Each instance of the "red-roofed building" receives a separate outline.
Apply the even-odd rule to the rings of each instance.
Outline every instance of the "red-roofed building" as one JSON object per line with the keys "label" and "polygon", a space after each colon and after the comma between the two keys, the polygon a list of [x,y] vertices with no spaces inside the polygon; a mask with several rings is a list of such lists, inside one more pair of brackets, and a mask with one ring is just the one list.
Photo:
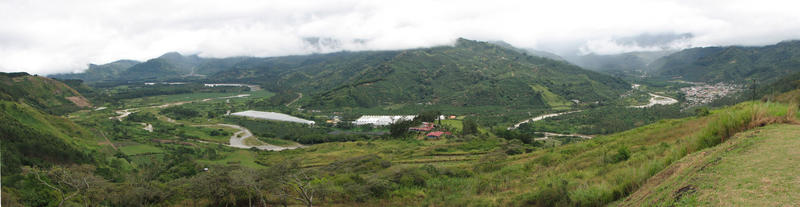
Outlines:
{"label": "red-roofed building", "polygon": [[431,132],[426,135],[426,137],[431,138],[439,138],[444,135],[445,135],[445,132],[439,131],[434,131],[436,132]]}
{"label": "red-roofed building", "polygon": [[423,131],[425,132],[433,130],[435,127],[436,126],[432,123],[427,122],[423,122],[422,126],[414,127],[409,128],[410,131],[414,131],[423,132]]}

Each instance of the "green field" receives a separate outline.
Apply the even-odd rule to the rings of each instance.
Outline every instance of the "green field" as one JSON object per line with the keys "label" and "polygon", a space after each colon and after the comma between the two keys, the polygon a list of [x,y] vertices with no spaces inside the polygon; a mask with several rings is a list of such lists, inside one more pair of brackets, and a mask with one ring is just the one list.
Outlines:
{"label": "green field", "polygon": [[135,155],[146,154],[161,153],[165,152],[163,150],[157,147],[149,145],[143,144],[140,144],[136,145],[129,145],[121,147],[119,147],[119,150],[124,153],[124,154],[130,156]]}

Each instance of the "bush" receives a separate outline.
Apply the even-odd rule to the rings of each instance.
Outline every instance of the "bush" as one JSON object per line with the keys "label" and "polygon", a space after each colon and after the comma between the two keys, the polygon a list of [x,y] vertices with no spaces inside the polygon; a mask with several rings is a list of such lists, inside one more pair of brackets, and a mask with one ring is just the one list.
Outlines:
{"label": "bush", "polygon": [[536,191],[523,195],[523,197],[518,199],[524,202],[524,205],[547,206],[565,206],[568,204],[568,200],[566,200],[568,197],[568,181],[564,179],[558,178],[551,178],[540,183]]}
{"label": "bush", "polygon": [[695,108],[695,115],[699,117],[701,117],[709,115],[710,113],[709,109],[706,107]]}
{"label": "bush", "polygon": [[630,157],[630,153],[631,153],[627,146],[620,146],[617,150],[616,154],[610,157],[607,157],[606,162],[609,163],[616,163],[624,161],[629,159]]}

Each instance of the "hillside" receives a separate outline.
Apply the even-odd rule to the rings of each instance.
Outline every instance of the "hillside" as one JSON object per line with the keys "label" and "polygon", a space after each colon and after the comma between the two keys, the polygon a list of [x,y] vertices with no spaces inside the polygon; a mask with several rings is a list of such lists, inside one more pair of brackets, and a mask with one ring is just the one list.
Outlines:
{"label": "hillside", "polygon": [[618,204],[618,206],[640,206],[644,205],[673,206],[777,206],[796,205],[800,204],[800,186],[796,185],[798,168],[800,160],[793,158],[798,155],[796,149],[800,148],[800,125],[783,124],[769,126],[740,133],[724,144],[688,155],[652,178],[641,188]]}
{"label": "hillside", "polygon": [[629,72],[633,71],[642,72],[647,72],[649,69],[649,65],[660,58],[669,55],[675,51],[655,51],[653,52],[633,52],[610,55],[604,55],[590,54],[578,56],[565,56],[569,62],[590,70],[610,72]]}
{"label": "hillside", "polygon": [[302,103],[308,107],[328,108],[335,107],[368,107],[411,104],[423,104],[458,106],[510,105],[524,107],[552,107],[569,106],[574,98],[583,102],[605,101],[614,98],[629,88],[628,84],[621,80],[605,75],[585,70],[561,61],[525,55],[519,51],[484,42],[459,39],[455,46],[444,46],[431,48],[396,51],[337,53],[321,55],[270,58],[251,63],[244,67],[214,75],[222,80],[246,80],[257,81],[271,89],[294,89],[310,95]]}
{"label": "hillside", "polygon": [[39,110],[54,114],[62,114],[85,108],[90,107],[91,103],[76,90],[59,81],[39,76],[33,76],[26,73],[0,73],[0,100],[24,103],[34,107]]}
{"label": "hillside", "polygon": [[695,48],[683,50],[657,60],[651,66],[655,75],[670,78],[678,78],[689,81],[704,82],[727,82],[734,81],[739,82],[755,80],[765,83],[770,83],[784,76],[800,72],[800,41],[786,41],[773,45],[758,47],[744,47],[738,46]]}
{"label": "hillside", "polygon": [[[379,106],[425,104],[455,106],[511,105],[526,108],[554,108],[571,106],[574,99],[582,102],[609,101],[630,88],[628,83],[606,75],[584,70],[576,66],[561,61],[526,55],[524,50],[514,48],[509,45],[500,45],[463,39],[459,39],[455,45],[428,48],[392,51],[343,52],[295,56],[256,58],[239,57],[218,59],[188,56],[172,53],[134,65],[122,71],[118,75],[99,79],[83,79],[88,83],[108,81],[199,80],[218,82],[233,82],[256,83],[271,91],[292,91],[306,94],[299,103],[307,107],[327,108],[338,107],[358,107],[367,108]],[[57,75],[52,77],[98,77],[102,75],[90,75],[98,70],[87,70],[85,75],[75,74],[71,76]]]}
{"label": "hillside", "polygon": [[85,143],[96,144],[96,136],[67,119],[43,113],[38,110],[23,103],[18,103],[7,101],[0,101],[0,123],[4,123],[0,127],[0,140],[2,140],[2,174],[7,175],[20,172],[20,166],[47,166],[55,164],[87,163],[92,161],[92,155],[87,150]]}
{"label": "hillside", "polygon": [[130,60],[119,60],[114,62],[100,65],[90,64],[88,68],[84,72],[80,73],[74,73],[60,74],[50,75],[49,77],[53,78],[62,79],[78,79],[88,81],[94,81],[105,80],[114,78],[119,77],[122,72],[135,65],[141,62]]}

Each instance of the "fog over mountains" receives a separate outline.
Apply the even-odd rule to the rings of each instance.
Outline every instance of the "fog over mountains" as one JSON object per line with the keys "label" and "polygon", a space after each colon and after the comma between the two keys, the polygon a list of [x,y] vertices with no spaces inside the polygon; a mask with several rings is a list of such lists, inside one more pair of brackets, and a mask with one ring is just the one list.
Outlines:
{"label": "fog over mountains", "polygon": [[603,55],[705,46],[722,46],[733,45],[762,46],[800,37],[800,16],[795,9],[798,3],[791,1],[765,1],[754,4],[750,1],[701,2],[691,1],[568,1],[546,2],[510,1],[487,2],[453,1],[410,1],[378,2],[358,0],[333,2],[287,1],[238,1],[221,3],[217,1],[196,1],[191,4],[157,1],[83,1],[75,2],[5,1],[0,3],[0,71],[24,71],[36,74],[50,74],[85,70],[87,64],[106,64],[120,59],[147,60],[171,51],[207,57],[257,56],[262,57],[350,51],[408,49],[441,45],[453,45],[458,37],[484,41],[505,41],[517,47],[552,52],[562,56],[594,54]]}

